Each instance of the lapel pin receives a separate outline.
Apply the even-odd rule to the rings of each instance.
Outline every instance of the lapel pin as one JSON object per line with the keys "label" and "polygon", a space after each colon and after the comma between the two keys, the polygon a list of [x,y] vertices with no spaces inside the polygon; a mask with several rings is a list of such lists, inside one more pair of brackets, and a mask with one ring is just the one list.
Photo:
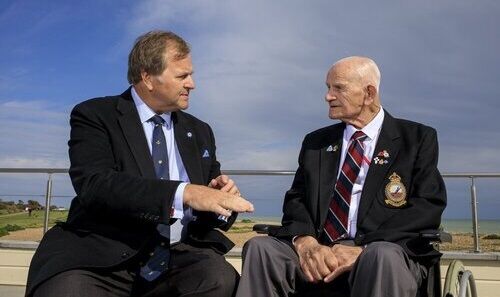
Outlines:
{"label": "lapel pin", "polygon": [[336,144],[333,148],[333,152],[336,152],[338,150],[339,146],[337,145]]}
{"label": "lapel pin", "polygon": [[187,132],[187,137],[190,138],[192,137],[192,133],[191,132]]}
{"label": "lapel pin", "polygon": [[387,164],[390,157],[389,152],[388,154],[387,150],[383,150],[379,152],[373,160],[375,164],[382,165]]}
{"label": "lapel pin", "polygon": [[333,150],[333,149],[332,145],[329,145],[327,149],[325,150],[328,152],[334,151]]}
{"label": "lapel pin", "polygon": [[202,157],[204,158],[208,158],[209,157],[209,153],[207,149],[205,149],[203,154]]}

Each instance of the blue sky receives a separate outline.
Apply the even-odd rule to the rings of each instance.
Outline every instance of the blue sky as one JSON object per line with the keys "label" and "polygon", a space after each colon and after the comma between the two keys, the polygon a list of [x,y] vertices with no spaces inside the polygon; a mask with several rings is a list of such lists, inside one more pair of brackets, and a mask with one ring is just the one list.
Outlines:
{"label": "blue sky", "polygon": [[[424,123],[437,128],[440,142],[440,168],[442,172],[500,172],[500,133],[498,129],[499,103],[500,53],[500,4],[496,1],[418,1],[404,4],[400,1],[370,1],[352,3],[348,1],[292,1],[288,0],[220,1],[211,0],[197,1],[48,1],[1,0],[0,5],[0,167],[69,167],[66,142],[69,134],[68,113],[76,103],[89,98],[120,93],[128,87],[126,79],[127,55],[138,34],[154,29],[172,30],[185,38],[192,46],[196,86],[192,94],[189,112],[210,123],[216,134],[219,158],[224,169],[294,169],[302,137],[308,132],[331,123],[324,100],[326,71],[334,61],[349,55],[372,56],[382,71],[381,94],[382,104],[392,115]],[[283,195],[291,179],[267,178],[237,178],[249,199],[253,199],[269,210],[279,211]],[[478,181],[479,209],[482,218],[498,218],[500,182],[494,179]],[[0,196],[10,193],[43,193],[43,177],[2,175]],[[446,217],[470,217],[467,182],[447,181],[450,199]],[[58,177],[60,181],[55,188],[56,194],[71,195],[71,189],[65,177]]]}

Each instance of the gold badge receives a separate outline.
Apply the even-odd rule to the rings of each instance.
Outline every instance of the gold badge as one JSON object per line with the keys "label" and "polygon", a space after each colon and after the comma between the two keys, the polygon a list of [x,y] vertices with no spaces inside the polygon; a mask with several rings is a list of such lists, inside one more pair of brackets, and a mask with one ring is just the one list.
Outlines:
{"label": "gold badge", "polygon": [[390,182],[386,185],[385,190],[386,198],[385,203],[395,207],[401,207],[407,204],[406,195],[406,189],[401,180],[400,176],[394,172],[389,178]]}

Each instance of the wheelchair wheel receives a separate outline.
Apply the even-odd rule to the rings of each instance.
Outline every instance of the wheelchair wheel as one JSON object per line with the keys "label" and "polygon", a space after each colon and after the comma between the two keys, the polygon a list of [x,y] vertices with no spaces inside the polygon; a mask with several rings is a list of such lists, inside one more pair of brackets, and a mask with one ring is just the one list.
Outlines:
{"label": "wheelchair wheel", "polygon": [[475,282],[472,273],[468,270],[466,270],[463,264],[460,260],[453,260],[449,266],[446,275],[444,288],[443,293],[443,297],[477,297]]}

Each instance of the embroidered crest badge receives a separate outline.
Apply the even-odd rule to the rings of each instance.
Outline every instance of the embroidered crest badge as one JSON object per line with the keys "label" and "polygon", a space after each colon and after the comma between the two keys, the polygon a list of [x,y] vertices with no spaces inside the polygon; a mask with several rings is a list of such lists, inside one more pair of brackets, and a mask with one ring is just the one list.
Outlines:
{"label": "embroidered crest badge", "polygon": [[401,177],[394,172],[389,178],[390,182],[386,185],[385,190],[386,200],[385,198],[385,203],[394,207],[401,207],[407,204],[406,194],[406,189],[404,185],[401,181]]}

